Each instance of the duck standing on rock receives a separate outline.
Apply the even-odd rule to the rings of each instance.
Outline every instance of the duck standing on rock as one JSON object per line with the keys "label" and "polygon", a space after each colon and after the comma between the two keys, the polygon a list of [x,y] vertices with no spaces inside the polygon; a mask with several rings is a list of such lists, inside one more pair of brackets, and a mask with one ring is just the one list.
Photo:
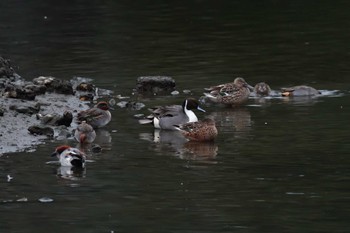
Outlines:
{"label": "duck standing on rock", "polygon": [[210,100],[215,103],[220,103],[222,104],[235,106],[245,104],[243,103],[247,102],[250,94],[250,89],[254,89],[243,79],[244,78],[238,77],[232,83],[228,83],[210,87],[209,88],[205,88],[205,90],[209,91],[209,93],[204,93],[205,96]]}
{"label": "duck standing on rock", "polygon": [[184,100],[182,105],[177,105],[159,106],[148,109],[152,114],[146,119],[139,120],[139,123],[142,124],[153,123],[154,127],[160,129],[172,130],[176,130],[175,125],[185,124],[185,123],[198,121],[198,118],[192,110],[196,109],[200,111],[205,112],[199,105],[198,100],[192,98],[188,98]]}
{"label": "duck standing on rock", "polygon": [[77,141],[82,144],[91,143],[95,140],[96,136],[96,133],[92,126],[88,124],[84,121],[82,121],[81,124],[78,125],[74,133],[74,136]]}
{"label": "duck standing on rock", "polygon": [[103,101],[102,101],[98,103],[94,107],[84,111],[79,112],[77,115],[78,122],[80,122],[84,121],[95,129],[95,128],[99,128],[104,126],[108,124],[111,120],[111,114],[109,110],[110,108],[107,102]]}
{"label": "duck standing on rock", "polygon": [[64,145],[57,147],[55,151],[52,155],[53,156],[57,156],[61,165],[61,166],[74,167],[81,167],[81,168],[85,167],[85,163],[86,157],[85,153],[76,148],[71,147],[67,145]]}
{"label": "duck standing on rock", "polygon": [[180,130],[184,137],[191,141],[198,141],[202,142],[209,141],[214,141],[218,134],[218,129],[217,131],[215,120],[210,118],[207,118],[201,121],[193,122],[192,122],[176,126],[176,129]]}

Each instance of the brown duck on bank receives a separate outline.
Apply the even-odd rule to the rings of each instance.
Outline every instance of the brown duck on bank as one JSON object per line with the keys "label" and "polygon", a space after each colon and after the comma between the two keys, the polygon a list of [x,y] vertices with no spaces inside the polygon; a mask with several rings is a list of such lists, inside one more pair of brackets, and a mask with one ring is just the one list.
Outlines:
{"label": "brown duck on bank", "polygon": [[93,127],[94,129],[102,127],[108,124],[111,120],[111,114],[109,110],[110,108],[107,102],[103,101],[102,101],[98,103],[94,107],[87,110],[81,111],[77,114],[77,118],[79,123],[83,121],[84,121]]}
{"label": "brown duck on bank", "polygon": [[312,87],[303,85],[299,85],[301,86],[297,86],[286,88],[281,88],[282,96],[314,96],[322,94],[319,91]]}
{"label": "brown duck on bank", "polygon": [[233,83],[228,83],[210,87],[205,89],[206,90],[210,92],[208,93],[204,93],[205,96],[210,100],[215,103],[219,103],[227,105],[231,105],[234,106],[244,104],[248,100],[250,93],[250,89],[254,88],[250,86],[243,78],[239,77],[232,82]]}

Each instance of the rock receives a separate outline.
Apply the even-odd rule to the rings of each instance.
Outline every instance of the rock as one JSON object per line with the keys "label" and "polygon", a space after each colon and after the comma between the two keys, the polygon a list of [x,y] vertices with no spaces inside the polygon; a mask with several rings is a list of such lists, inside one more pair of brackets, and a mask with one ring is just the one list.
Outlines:
{"label": "rock", "polygon": [[139,93],[150,93],[157,94],[163,92],[171,92],[175,90],[175,85],[176,87],[175,81],[173,78],[166,76],[142,76],[144,77],[140,77],[137,79],[136,90]]}
{"label": "rock", "polygon": [[9,108],[11,110],[13,110],[19,113],[30,115],[32,115],[39,112],[40,110],[40,105],[41,104],[37,103],[34,105],[26,103],[21,104],[23,105],[10,105]]}
{"label": "rock", "polygon": [[99,144],[94,144],[93,146],[92,144],[91,151],[94,153],[100,153],[102,150],[101,146],[97,145]]}
{"label": "rock", "polygon": [[40,76],[40,77],[33,79],[33,83],[37,85],[45,85],[47,89],[48,92],[54,92],[59,94],[63,94],[74,95],[73,87],[71,83],[69,81],[63,80],[58,79],[50,76],[48,77]]}
{"label": "rock", "polygon": [[145,104],[139,102],[127,101],[120,101],[122,102],[117,102],[119,103],[115,104],[121,108],[128,108],[132,110],[139,110],[145,107]]}
{"label": "rock", "polygon": [[172,95],[179,95],[180,94],[179,91],[175,90],[176,91],[172,91],[171,94]]}
{"label": "rock", "polygon": [[3,77],[5,78],[9,78],[13,77],[15,72],[14,71],[12,67],[11,68],[10,60],[6,59],[5,59],[2,57],[0,57],[0,77],[3,78]]}
{"label": "rock", "polygon": [[28,129],[29,132],[34,135],[45,135],[49,137],[53,137],[54,134],[54,130],[50,127],[48,127],[35,125],[34,126],[30,126]]}
{"label": "rock", "polygon": [[71,112],[70,111],[66,111],[62,114],[64,115],[54,114],[45,114],[47,115],[38,114],[36,115],[37,119],[41,121],[42,124],[58,126],[63,125],[68,127],[71,125],[73,118],[73,116]]}
{"label": "rock", "polygon": [[0,116],[4,116],[5,109],[1,107],[0,108]]}
{"label": "rock", "polygon": [[95,86],[94,85],[90,83],[83,82],[79,84],[78,84],[76,88],[77,91],[92,92],[96,91],[95,90]]}

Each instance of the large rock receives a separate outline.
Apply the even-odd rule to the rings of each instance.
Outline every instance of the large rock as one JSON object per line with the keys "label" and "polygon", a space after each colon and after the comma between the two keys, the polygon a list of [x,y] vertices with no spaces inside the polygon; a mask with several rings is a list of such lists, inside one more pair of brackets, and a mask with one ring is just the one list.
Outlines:
{"label": "large rock", "polygon": [[0,78],[9,78],[14,77],[14,70],[11,66],[10,61],[11,60],[5,59],[4,58],[0,56]]}
{"label": "large rock", "polygon": [[175,90],[175,85],[176,87],[175,81],[173,78],[166,76],[142,76],[144,77],[140,77],[137,79],[136,90],[138,93],[150,93],[157,94],[163,92],[169,92],[169,93]]}

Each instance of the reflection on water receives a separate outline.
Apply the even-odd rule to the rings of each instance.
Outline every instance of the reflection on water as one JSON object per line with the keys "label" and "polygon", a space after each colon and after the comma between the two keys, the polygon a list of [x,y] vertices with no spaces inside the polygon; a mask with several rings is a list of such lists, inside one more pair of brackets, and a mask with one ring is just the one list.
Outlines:
{"label": "reflection on water", "polygon": [[217,156],[218,146],[213,142],[195,142],[189,141],[182,135],[180,131],[163,130],[155,129],[153,133],[142,133],[139,135],[140,139],[146,140],[151,142],[151,149],[158,152],[172,152],[176,156],[182,159],[191,160],[208,160],[213,159]]}
{"label": "reflection on water", "polygon": [[183,148],[186,153],[180,154],[180,158],[188,160],[205,161],[210,161],[215,159],[217,155],[218,151],[218,145],[214,142],[205,142],[187,141],[183,146]]}
{"label": "reflection on water", "polygon": [[86,173],[86,169],[85,168],[81,168],[64,166],[60,166],[57,170],[57,176],[64,179],[71,180],[78,180],[82,178],[85,178]]}
{"label": "reflection on water", "polygon": [[251,115],[247,108],[241,107],[239,108],[229,108],[217,109],[217,111],[211,113],[210,116],[214,117],[220,136],[220,133],[234,132],[234,137],[237,138],[243,138],[248,136],[251,129],[252,124]]}

